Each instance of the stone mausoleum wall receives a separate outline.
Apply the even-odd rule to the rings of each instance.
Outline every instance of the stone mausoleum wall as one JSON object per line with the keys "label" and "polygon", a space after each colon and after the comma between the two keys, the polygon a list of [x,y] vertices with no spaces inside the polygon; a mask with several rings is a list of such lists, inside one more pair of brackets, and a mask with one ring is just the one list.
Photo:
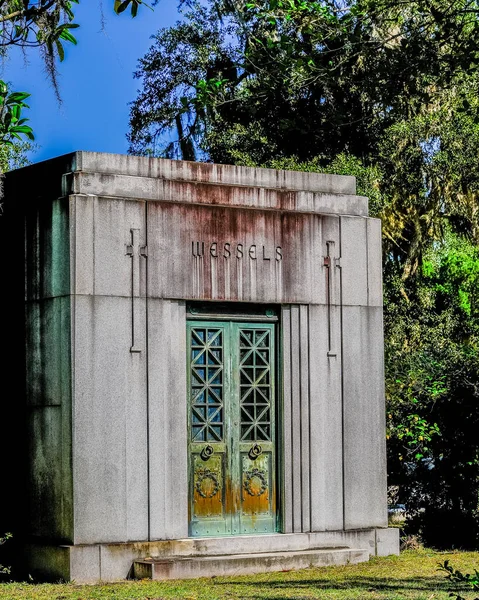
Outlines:
{"label": "stone mausoleum wall", "polygon": [[17,340],[3,354],[6,379],[15,371],[19,398],[6,412],[6,425],[15,435],[18,451],[15,469],[25,483],[7,501],[12,519],[23,515],[18,537],[24,539],[29,569],[44,576],[72,578],[81,581],[125,577],[133,559],[163,551],[168,540],[188,539],[186,315],[189,303],[197,301],[267,305],[277,307],[281,337],[280,531],[295,546],[305,533],[317,545],[367,545],[371,554],[397,552],[397,534],[387,529],[381,261],[381,222],[368,217],[368,199],[356,195],[355,178],[82,152],[78,152],[7,174],[4,212],[0,225],[6,249],[14,254],[7,270],[11,292],[3,302],[26,345]]}

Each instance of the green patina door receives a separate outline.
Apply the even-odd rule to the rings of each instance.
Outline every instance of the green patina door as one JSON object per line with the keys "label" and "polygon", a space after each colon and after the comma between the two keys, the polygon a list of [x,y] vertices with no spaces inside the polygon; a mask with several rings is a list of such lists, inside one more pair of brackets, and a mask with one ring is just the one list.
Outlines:
{"label": "green patina door", "polygon": [[274,325],[261,323],[245,323],[230,321],[190,321],[187,326],[188,348],[189,446],[190,536],[209,536],[276,532],[275,398],[275,354]]}

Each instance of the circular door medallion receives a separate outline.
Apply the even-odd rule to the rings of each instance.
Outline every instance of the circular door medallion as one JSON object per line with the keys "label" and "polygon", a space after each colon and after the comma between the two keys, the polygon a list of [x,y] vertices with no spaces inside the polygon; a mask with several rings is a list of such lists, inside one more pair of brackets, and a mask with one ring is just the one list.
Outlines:
{"label": "circular door medallion", "polygon": [[249,495],[254,496],[260,496],[266,491],[268,486],[264,471],[257,468],[255,468],[245,472],[244,488]]}
{"label": "circular door medallion", "polygon": [[217,475],[208,469],[197,472],[196,477],[196,490],[199,495],[204,498],[212,498],[218,493],[219,489],[219,484],[218,480]]}

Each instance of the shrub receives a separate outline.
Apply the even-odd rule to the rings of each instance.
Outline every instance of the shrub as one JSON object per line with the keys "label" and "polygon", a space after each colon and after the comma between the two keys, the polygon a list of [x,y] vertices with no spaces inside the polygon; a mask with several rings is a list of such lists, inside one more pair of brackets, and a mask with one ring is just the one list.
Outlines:
{"label": "shrub", "polygon": [[[453,582],[460,584],[465,584],[474,591],[479,591],[479,572],[476,568],[473,574],[468,573],[464,574],[460,571],[455,569],[450,565],[447,559],[439,568],[447,573],[446,578]],[[467,600],[464,597],[456,593],[451,593],[450,596],[455,598],[455,600]],[[473,600],[479,600],[478,596]]]}

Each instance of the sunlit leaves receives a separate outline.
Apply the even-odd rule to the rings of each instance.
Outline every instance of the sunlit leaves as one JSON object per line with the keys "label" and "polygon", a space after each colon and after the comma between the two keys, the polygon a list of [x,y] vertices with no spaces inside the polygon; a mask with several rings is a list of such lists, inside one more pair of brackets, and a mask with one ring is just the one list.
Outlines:
{"label": "sunlit leaves", "polygon": [[[52,53],[58,47],[57,42],[61,39],[72,43],[76,43],[75,37],[68,31],[79,26],[73,23],[74,19],[73,5],[78,4],[78,0],[59,0],[39,3],[27,1],[19,3],[14,0],[8,0],[0,5],[0,20],[2,24],[2,34],[0,38],[0,46],[5,48],[12,45],[17,45],[28,47],[47,45]],[[60,49],[58,54],[62,60],[64,53]]]}
{"label": "sunlit leaves", "polygon": [[117,14],[120,14],[126,10],[130,7],[131,15],[132,17],[136,17],[138,12],[139,6],[142,5],[152,8],[142,0],[115,0],[114,5],[114,9]]}
{"label": "sunlit leaves", "polygon": [[430,450],[428,446],[434,435],[440,435],[440,431],[437,423],[431,423],[426,419],[417,414],[410,414],[406,416],[406,422],[397,424],[394,429],[389,428],[387,435],[389,440],[394,434],[401,443],[402,449],[399,455],[399,460],[408,459],[420,460],[429,457]]}
{"label": "sunlit leaves", "polygon": [[[447,560],[440,564],[438,570],[447,572],[446,578],[459,586],[467,585],[472,590],[478,592],[479,590],[479,572],[476,568],[473,573],[463,573],[458,569],[456,569],[450,565],[450,561]],[[448,595],[456,600],[467,600],[457,592],[452,592]],[[477,597],[473,600],[479,600]]]}
{"label": "sunlit leaves", "polygon": [[21,114],[23,108],[28,108],[28,105],[24,101],[31,95],[25,92],[19,92],[9,93],[8,86],[2,81],[0,81],[0,143],[11,144],[14,139],[22,140],[24,137],[32,141],[34,138],[33,132],[30,126],[26,125],[28,119],[22,118]]}

